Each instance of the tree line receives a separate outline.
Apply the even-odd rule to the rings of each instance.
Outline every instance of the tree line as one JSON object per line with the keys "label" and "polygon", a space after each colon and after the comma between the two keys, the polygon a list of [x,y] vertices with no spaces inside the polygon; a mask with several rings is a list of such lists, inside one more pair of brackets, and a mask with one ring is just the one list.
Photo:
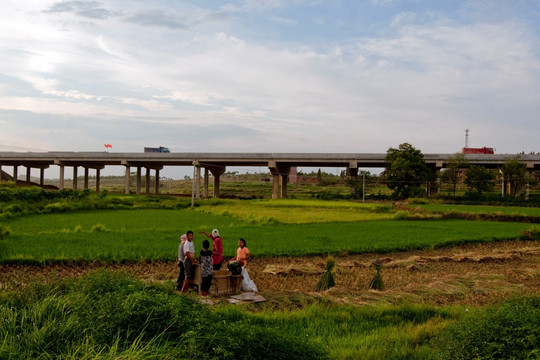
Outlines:
{"label": "tree line", "polygon": [[382,175],[386,178],[387,186],[393,191],[392,196],[397,199],[428,195],[431,189],[437,189],[438,179],[451,184],[453,196],[455,196],[457,185],[463,181],[466,185],[470,196],[478,196],[493,191],[498,172],[503,181],[508,184],[509,194],[513,198],[522,195],[527,186],[536,184],[537,182],[527,169],[525,164],[521,162],[519,155],[507,158],[503,166],[498,169],[488,169],[483,166],[471,165],[462,153],[457,153],[448,159],[447,166],[440,174],[434,169],[428,167],[420,150],[407,143],[403,143],[397,148],[389,148],[385,159],[387,165]]}

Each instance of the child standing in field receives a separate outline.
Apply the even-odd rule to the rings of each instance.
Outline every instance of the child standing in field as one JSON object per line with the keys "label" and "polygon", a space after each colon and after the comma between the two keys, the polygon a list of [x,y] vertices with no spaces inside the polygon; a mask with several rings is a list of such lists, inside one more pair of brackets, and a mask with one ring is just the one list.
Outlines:
{"label": "child standing in field", "polygon": [[211,283],[213,275],[212,252],[209,248],[209,244],[210,245],[208,240],[203,240],[203,249],[200,253],[200,261],[202,282],[201,285],[201,292],[203,296],[207,296]]}

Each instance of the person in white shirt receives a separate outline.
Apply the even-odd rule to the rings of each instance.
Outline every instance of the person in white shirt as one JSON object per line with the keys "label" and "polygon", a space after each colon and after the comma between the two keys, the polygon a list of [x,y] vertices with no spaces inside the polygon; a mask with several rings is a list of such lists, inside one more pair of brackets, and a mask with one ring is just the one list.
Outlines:
{"label": "person in white shirt", "polygon": [[185,258],[184,262],[185,274],[185,278],[184,283],[182,288],[182,292],[187,292],[189,288],[189,282],[193,279],[194,271],[193,265],[196,264],[195,255],[195,251],[193,241],[194,235],[192,231],[186,232],[187,240],[184,245],[184,254]]}

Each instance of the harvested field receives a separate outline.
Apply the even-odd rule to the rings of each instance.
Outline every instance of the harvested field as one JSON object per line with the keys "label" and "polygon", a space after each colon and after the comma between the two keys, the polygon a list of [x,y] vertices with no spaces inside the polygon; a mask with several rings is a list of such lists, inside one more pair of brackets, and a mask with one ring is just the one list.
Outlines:
{"label": "harvested field", "polygon": [[[300,297],[325,297],[336,303],[348,303],[357,305],[408,302],[442,305],[457,304],[472,306],[493,303],[512,296],[528,293],[540,294],[540,241],[507,241],[427,250],[377,254],[346,255],[337,257],[334,273],[336,287],[319,294],[314,290],[324,268],[326,256],[306,257],[286,257],[253,259],[249,264],[248,271],[263,296],[275,303]],[[65,277],[80,276],[97,269],[103,268],[127,272],[148,281],[172,282],[177,277],[177,266],[172,262],[109,264],[96,262],[65,265],[34,266],[30,265],[0,265],[0,288],[20,288],[31,282],[52,282]],[[368,290],[368,285],[375,272],[370,262],[378,256],[385,265],[381,273],[386,287],[385,291]]]}

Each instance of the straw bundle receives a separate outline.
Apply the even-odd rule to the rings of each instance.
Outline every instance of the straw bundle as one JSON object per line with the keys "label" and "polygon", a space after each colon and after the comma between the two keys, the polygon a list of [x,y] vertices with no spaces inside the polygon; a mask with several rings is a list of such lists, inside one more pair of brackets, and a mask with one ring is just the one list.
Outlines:
{"label": "straw bundle", "polygon": [[333,257],[329,256],[327,259],[326,263],[325,270],[318,284],[317,283],[316,291],[323,291],[335,286],[335,282],[333,276],[331,272],[335,265],[335,260]]}

